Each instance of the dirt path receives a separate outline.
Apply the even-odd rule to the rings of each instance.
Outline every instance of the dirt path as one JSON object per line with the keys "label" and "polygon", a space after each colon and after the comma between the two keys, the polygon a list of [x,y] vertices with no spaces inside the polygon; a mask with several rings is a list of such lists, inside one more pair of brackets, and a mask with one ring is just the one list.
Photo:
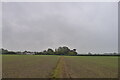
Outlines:
{"label": "dirt path", "polygon": [[55,78],[53,79],[58,78],[70,78],[71,80],[71,77],[67,69],[67,67],[65,63],[64,56],[60,56],[59,61],[58,59],[58,63],[52,74],[51,78]]}

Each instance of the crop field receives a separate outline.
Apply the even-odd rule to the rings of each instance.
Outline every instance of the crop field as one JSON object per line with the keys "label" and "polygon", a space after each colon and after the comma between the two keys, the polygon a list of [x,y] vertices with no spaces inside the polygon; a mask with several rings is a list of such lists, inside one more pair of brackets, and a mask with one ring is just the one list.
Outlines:
{"label": "crop field", "polygon": [[2,57],[3,61],[2,59],[3,63],[2,68],[3,75],[2,73],[3,78],[44,78],[49,77],[52,71],[55,67],[59,58],[60,57],[54,56],[42,56],[26,55],[12,55],[14,56],[10,55],[6,55]]}
{"label": "crop field", "polygon": [[60,56],[36,55],[3,55],[2,58],[2,70],[3,70],[2,74],[3,78],[117,78],[118,76],[118,57],[112,56]]}
{"label": "crop field", "polygon": [[71,75],[72,78],[117,78],[118,76],[118,61],[117,57],[103,56],[105,57],[101,56],[82,56],[78,57],[66,57],[65,59],[66,65],[70,75]]}

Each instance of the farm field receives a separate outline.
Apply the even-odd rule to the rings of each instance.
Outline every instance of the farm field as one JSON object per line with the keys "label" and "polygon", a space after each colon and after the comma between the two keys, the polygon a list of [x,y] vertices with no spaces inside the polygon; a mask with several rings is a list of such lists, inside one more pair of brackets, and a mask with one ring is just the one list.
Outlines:
{"label": "farm field", "polygon": [[117,78],[118,76],[118,61],[117,57],[107,56],[78,56],[74,57],[66,57],[65,60],[68,71],[72,78]]}
{"label": "farm field", "polygon": [[42,56],[26,55],[5,55],[1,58],[3,59],[2,62],[3,62],[2,67],[3,65],[2,69],[3,75],[2,73],[3,78],[44,78],[49,77],[52,71],[55,67],[59,58],[58,56]]}
{"label": "farm field", "polygon": [[2,74],[3,78],[117,78],[118,74],[118,57],[112,56],[57,56],[39,55],[3,55],[2,60],[2,70],[3,70]]}

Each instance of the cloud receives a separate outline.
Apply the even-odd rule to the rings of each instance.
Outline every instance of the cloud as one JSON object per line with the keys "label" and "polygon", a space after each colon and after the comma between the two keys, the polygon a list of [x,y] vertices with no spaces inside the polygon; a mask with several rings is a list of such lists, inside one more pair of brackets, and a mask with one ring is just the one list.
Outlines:
{"label": "cloud", "polygon": [[37,51],[41,51],[50,47],[51,48],[56,48],[60,46],[64,46],[65,45],[71,48],[76,48],[79,53],[96,52],[94,53],[113,52],[117,52],[117,47],[118,41],[117,34],[118,36],[117,15],[117,3],[107,2],[109,3],[103,3],[95,2],[97,3],[92,2],[88,3],[80,2],[77,3],[73,2],[40,2],[36,3],[32,2],[10,2],[12,3],[6,2],[8,3],[3,3],[3,47],[12,50],[26,50]]}

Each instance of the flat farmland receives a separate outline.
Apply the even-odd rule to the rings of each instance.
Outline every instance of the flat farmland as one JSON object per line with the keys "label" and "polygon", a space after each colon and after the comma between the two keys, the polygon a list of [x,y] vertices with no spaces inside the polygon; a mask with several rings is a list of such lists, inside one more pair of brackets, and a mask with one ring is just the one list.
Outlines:
{"label": "flat farmland", "polygon": [[67,67],[67,71],[68,71],[70,76],[73,78],[117,78],[118,76],[118,57],[112,56],[73,56],[75,57],[70,56],[72,57],[67,57],[63,58],[65,59],[65,62]]}
{"label": "flat farmland", "polygon": [[3,72],[2,70],[3,75],[2,73],[3,78],[49,78],[49,77],[51,73],[55,67],[59,58],[58,56],[38,56],[34,55],[36,56],[32,55],[4,55],[2,58],[2,68]]}
{"label": "flat farmland", "polygon": [[36,55],[3,55],[2,60],[2,66],[3,70],[2,74],[3,78],[117,78],[118,76],[118,57],[112,56],[58,56]]}

